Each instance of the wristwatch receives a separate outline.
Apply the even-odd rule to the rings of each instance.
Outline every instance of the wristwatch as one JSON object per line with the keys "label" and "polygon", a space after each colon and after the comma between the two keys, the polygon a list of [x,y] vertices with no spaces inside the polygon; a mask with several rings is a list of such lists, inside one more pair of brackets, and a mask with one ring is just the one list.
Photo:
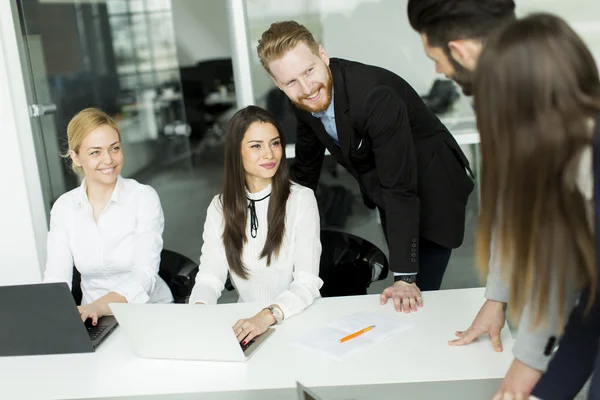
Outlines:
{"label": "wristwatch", "polygon": [[416,283],[417,274],[413,274],[409,275],[398,275],[394,276],[394,282],[401,281],[411,284]]}
{"label": "wristwatch", "polygon": [[271,313],[274,318],[275,318],[276,322],[276,324],[280,323],[284,318],[284,317],[283,313],[279,307],[274,306],[270,306],[265,308],[271,312]]}

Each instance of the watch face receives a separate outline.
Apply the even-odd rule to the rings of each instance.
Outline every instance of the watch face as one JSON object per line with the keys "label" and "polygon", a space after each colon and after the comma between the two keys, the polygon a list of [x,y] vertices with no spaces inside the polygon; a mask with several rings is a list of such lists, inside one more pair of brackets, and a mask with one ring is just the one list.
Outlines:
{"label": "watch face", "polygon": [[282,311],[277,307],[270,307],[271,312],[276,320],[277,322],[281,322],[283,318]]}

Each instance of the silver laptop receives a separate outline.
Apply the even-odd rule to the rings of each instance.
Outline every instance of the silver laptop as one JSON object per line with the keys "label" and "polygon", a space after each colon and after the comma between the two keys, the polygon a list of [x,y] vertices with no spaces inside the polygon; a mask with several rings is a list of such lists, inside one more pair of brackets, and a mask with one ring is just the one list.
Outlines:
{"label": "silver laptop", "polygon": [[297,392],[298,400],[321,400],[321,397],[317,396],[313,391],[307,388],[297,381]]}
{"label": "silver laptop", "polygon": [[121,328],[137,355],[144,358],[178,359],[216,361],[246,361],[265,341],[275,330],[271,327],[264,333],[243,347],[238,341],[232,328],[236,321],[242,317],[237,310],[229,305],[157,304],[140,304],[114,303],[109,305]]}

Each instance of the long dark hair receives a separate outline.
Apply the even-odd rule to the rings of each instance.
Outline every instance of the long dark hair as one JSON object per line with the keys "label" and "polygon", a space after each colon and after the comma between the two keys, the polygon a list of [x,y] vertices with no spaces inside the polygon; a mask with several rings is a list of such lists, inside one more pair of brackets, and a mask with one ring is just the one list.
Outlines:
{"label": "long dark hair", "polygon": [[268,267],[271,263],[272,257],[278,255],[285,235],[286,204],[290,194],[290,182],[288,172],[288,165],[285,153],[285,139],[283,131],[271,113],[257,106],[249,106],[238,111],[231,119],[227,128],[225,146],[225,161],[223,191],[220,197],[222,206],[225,225],[222,237],[226,255],[230,270],[237,275],[244,279],[248,279],[249,273],[242,260],[242,250],[247,240],[246,231],[248,216],[248,200],[246,196],[245,175],[241,155],[241,149],[242,141],[246,132],[252,123],[257,122],[272,124],[278,130],[282,151],[282,157],[277,171],[272,179],[272,187],[268,209],[268,230],[266,242],[260,254],[261,259],[266,257]]}
{"label": "long dark hair", "polygon": [[[480,58],[475,76],[475,105],[482,152],[481,209],[477,234],[477,261],[483,272],[487,272],[490,255],[490,246],[493,239],[504,274],[510,284],[509,312],[512,318],[519,318],[524,305],[533,300],[536,305],[534,325],[539,325],[553,301],[563,305],[567,289],[575,274],[577,286],[591,285],[591,294],[596,292],[596,273],[593,235],[585,200],[575,186],[581,152],[593,142],[590,123],[600,112],[600,81],[597,67],[590,52],[578,35],[559,17],[546,14],[534,14],[506,26],[486,44]],[[550,297],[553,284],[557,288],[558,298]],[[561,309],[558,321],[564,321],[566,311]]]}

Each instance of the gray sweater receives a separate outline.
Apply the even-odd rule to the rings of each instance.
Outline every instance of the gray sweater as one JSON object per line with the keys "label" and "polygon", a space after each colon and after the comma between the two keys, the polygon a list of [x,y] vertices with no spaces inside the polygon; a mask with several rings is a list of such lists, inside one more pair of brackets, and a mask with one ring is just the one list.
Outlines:
{"label": "gray sweater", "polygon": [[[538,370],[545,371],[552,355],[545,349],[558,339],[564,327],[559,325],[558,319],[559,309],[564,309],[565,323],[579,296],[574,284],[568,284],[564,304],[558,304],[556,287],[552,287],[550,299],[552,299],[545,322],[540,323],[536,329],[529,326],[533,318],[533,310],[535,310],[535,304],[529,304],[525,306],[518,324],[518,330],[513,352],[515,358],[527,365]],[[579,190],[586,201],[588,216],[588,220],[593,228],[593,186],[592,163],[592,147],[584,149],[579,159],[577,178],[572,184],[574,190]],[[509,287],[501,275],[501,267],[497,252],[492,244],[492,257],[490,263],[485,294],[487,299],[508,303],[509,299]]]}

